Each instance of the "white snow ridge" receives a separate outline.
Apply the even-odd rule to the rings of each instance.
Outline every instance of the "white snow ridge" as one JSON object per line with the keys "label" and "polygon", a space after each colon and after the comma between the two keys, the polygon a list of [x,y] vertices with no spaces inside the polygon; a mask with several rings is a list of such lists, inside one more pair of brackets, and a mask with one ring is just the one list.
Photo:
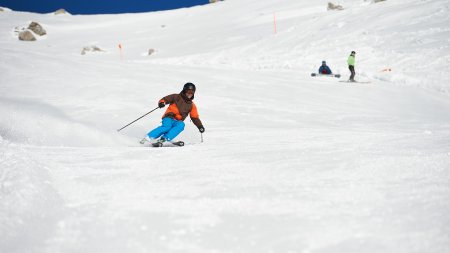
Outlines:
{"label": "white snow ridge", "polygon": [[[1,7],[0,20],[0,252],[86,252],[90,253],[189,252],[363,253],[374,252],[411,253],[450,253],[450,2],[446,0],[392,0],[380,1],[344,0],[334,3],[342,6],[342,10],[327,10],[328,1],[284,0],[228,0],[213,4],[163,12],[111,15],[61,15],[18,12]],[[187,144],[183,147],[152,148],[138,143],[146,133],[160,124],[164,110],[157,110],[119,132],[120,128],[155,108],[161,97],[180,92],[185,82],[196,83],[195,101],[206,130],[202,136],[189,120],[178,138]],[[33,21],[43,25],[48,34],[44,38],[34,41],[19,41],[15,29]],[[356,50],[356,83],[339,82],[348,80],[347,56]],[[340,77],[311,77],[324,59]],[[103,49],[100,53],[80,53],[89,44]]]}

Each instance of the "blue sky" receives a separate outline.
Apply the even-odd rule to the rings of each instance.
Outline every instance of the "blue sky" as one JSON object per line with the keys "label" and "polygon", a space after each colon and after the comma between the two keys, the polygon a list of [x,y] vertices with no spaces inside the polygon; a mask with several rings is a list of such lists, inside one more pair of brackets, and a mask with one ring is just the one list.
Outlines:
{"label": "blue sky", "polygon": [[208,3],[210,0],[0,0],[0,6],[6,7],[18,11],[25,11],[41,13],[49,13],[61,8],[65,9],[72,14],[95,14],[118,13],[143,12],[173,9],[185,7],[189,7]]}

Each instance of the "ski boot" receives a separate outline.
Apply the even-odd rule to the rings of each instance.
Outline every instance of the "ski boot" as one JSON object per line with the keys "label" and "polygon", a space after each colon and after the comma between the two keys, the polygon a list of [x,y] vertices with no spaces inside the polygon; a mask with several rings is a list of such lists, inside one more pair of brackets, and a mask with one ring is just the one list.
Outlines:
{"label": "ski boot", "polygon": [[162,147],[164,142],[167,140],[164,138],[160,138],[157,142],[153,143],[152,144],[153,147]]}
{"label": "ski boot", "polygon": [[146,142],[152,143],[152,140],[147,136],[143,138],[139,143],[143,145],[144,144],[148,143]]}

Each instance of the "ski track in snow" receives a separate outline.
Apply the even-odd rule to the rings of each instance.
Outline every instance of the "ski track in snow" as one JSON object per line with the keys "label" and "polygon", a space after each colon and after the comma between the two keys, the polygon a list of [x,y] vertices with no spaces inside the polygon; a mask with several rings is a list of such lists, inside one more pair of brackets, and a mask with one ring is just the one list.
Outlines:
{"label": "ski track in snow", "polygon": [[[326,1],[247,1],[243,3],[230,0],[217,4],[165,12],[95,16],[57,16],[8,11],[0,15],[0,103],[0,252],[379,252],[445,252],[450,250],[450,123],[448,30],[450,5],[445,1],[388,1],[376,4],[355,0],[341,1],[348,9],[341,12],[325,12]],[[187,80],[197,84],[196,102],[206,129],[203,144],[195,126],[186,119],[186,129],[178,138],[186,143],[185,147],[155,148],[138,145],[140,138],[159,123],[163,110],[158,110],[118,133],[117,129],[155,107],[162,96],[178,92]],[[348,52],[357,49],[357,79],[373,81],[368,84],[339,83],[337,78],[308,77],[325,56],[334,71],[347,76],[345,62]],[[12,33],[14,26],[24,25],[31,19],[41,21],[50,34],[35,43],[18,43]],[[96,43],[107,52],[79,55],[81,47]],[[277,36],[271,33],[274,11],[279,19]],[[115,41],[124,44],[125,59],[120,61]],[[157,49],[155,56],[142,57],[151,45]],[[393,67],[393,72],[379,72],[383,67]]]}

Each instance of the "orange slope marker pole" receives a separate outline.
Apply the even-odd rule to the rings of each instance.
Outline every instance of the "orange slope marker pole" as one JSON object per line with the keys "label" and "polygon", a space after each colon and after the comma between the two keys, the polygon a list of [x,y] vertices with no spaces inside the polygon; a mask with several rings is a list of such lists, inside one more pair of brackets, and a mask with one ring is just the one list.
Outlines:
{"label": "orange slope marker pole", "polygon": [[277,32],[277,29],[276,16],[275,12],[273,13],[274,21],[274,34],[278,33]]}
{"label": "orange slope marker pole", "polygon": [[120,58],[122,62],[123,60],[123,56],[122,45],[120,42],[118,45],[120,53]]}

